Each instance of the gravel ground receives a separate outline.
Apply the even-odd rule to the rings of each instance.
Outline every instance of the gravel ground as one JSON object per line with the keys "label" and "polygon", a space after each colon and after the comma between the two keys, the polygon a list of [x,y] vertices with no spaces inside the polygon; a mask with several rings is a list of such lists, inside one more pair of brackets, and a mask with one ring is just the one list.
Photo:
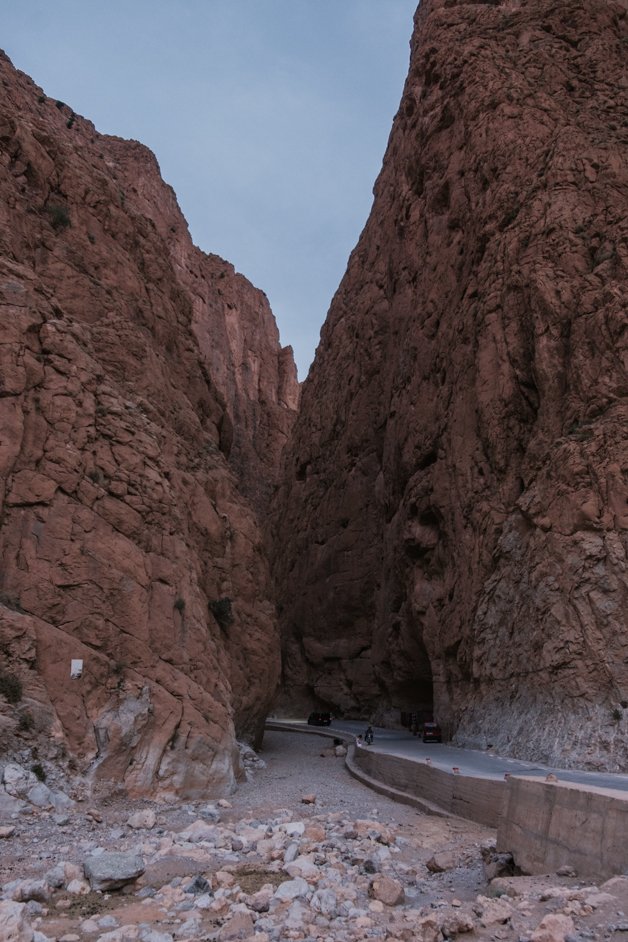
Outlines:
{"label": "gravel ground", "polygon": [[[317,735],[274,731],[267,731],[259,755],[267,767],[253,772],[249,781],[241,784],[231,799],[235,810],[242,815],[253,813],[261,815],[282,807],[297,811],[300,816],[334,812],[341,813],[348,818],[368,817],[375,813],[379,820],[396,825],[416,827],[419,821],[424,830],[445,841],[453,834],[466,835],[477,842],[496,833],[491,830],[461,819],[429,817],[406,805],[394,801],[373,791],[352,777],[347,770],[343,759],[329,754],[333,748],[333,739]],[[316,803],[308,810],[301,802],[302,796],[310,793],[316,794]]]}
{"label": "gravel ground", "polygon": [[[64,815],[28,806],[10,816],[10,827],[0,828],[0,880],[4,902],[0,902],[0,939],[32,939],[32,927],[42,933],[35,942],[188,942],[193,939],[231,942],[246,937],[261,942],[361,942],[366,939],[412,942],[456,937],[461,932],[470,940],[515,942],[609,940],[628,939],[628,879],[619,878],[598,889],[579,882],[576,876],[514,877],[488,884],[480,844],[495,837],[493,831],[462,819],[432,817],[373,792],[348,774],[342,757],[334,755],[333,740],[315,735],[268,731],[259,759],[249,753],[250,776],[228,800],[171,802],[131,801],[116,793],[80,800]],[[83,861],[109,851],[124,855],[141,855],[145,873],[118,892],[97,892],[83,880]],[[33,922],[15,935],[25,914]],[[61,885],[47,881],[62,868]],[[2,919],[16,922],[4,935]],[[550,936],[545,921],[554,920]]]}
{"label": "gravel ground", "polygon": [[[367,818],[375,819],[408,836],[416,847],[417,841],[427,856],[435,852],[453,852],[461,866],[442,874],[432,874],[430,895],[436,898],[444,892],[454,890],[461,899],[472,899],[486,883],[479,853],[480,842],[495,837],[495,831],[463,819],[428,816],[406,805],[394,801],[373,791],[349,775],[343,758],[333,756],[333,739],[321,736],[267,730],[260,756],[267,767],[254,772],[230,799],[233,807],[222,816],[224,821],[233,821],[252,815],[264,819],[285,808],[297,819],[334,814],[348,821]],[[302,797],[309,794],[317,796],[313,805],[302,804]]]}

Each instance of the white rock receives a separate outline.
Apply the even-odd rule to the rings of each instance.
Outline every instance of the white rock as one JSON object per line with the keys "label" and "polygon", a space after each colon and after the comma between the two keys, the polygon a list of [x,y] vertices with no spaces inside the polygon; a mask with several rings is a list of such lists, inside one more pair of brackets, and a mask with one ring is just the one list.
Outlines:
{"label": "white rock", "polygon": [[310,901],[310,905],[312,909],[326,916],[333,917],[337,916],[337,898],[335,893],[329,889],[319,889],[314,892]]}
{"label": "white rock", "polygon": [[94,917],[91,917],[80,923],[80,930],[86,934],[90,934],[98,932],[100,927],[99,927],[98,923]]}
{"label": "white rock", "polygon": [[288,836],[294,837],[297,836],[302,836],[305,830],[305,823],[302,821],[294,821],[286,823],[281,826]]}
{"label": "white rock", "polygon": [[319,867],[313,863],[311,856],[307,855],[303,855],[297,857],[294,861],[284,866],[284,870],[292,877],[301,877],[311,883],[319,880],[321,876],[321,871]]}
{"label": "white rock", "polygon": [[182,831],[175,835],[175,839],[179,842],[186,841],[193,843],[204,842],[214,843],[219,835],[219,829],[215,826],[199,819],[194,822]]}
{"label": "white rock", "polygon": [[273,895],[273,898],[282,901],[291,901],[300,898],[305,898],[309,890],[309,885],[301,876],[280,884]]}
{"label": "white rock", "polygon": [[21,903],[10,901],[0,902],[0,939],[3,942],[33,942],[34,931],[28,918],[25,905]]}
{"label": "white rock", "polygon": [[299,930],[306,931],[305,928],[311,917],[306,907],[296,899],[290,906],[287,914],[282,917],[282,927],[292,930]]}
{"label": "white rock", "polygon": [[156,820],[156,815],[154,810],[150,809],[144,809],[146,810],[139,811],[129,817],[126,822],[128,826],[134,829],[151,829],[155,826]]}
{"label": "white rock", "polygon": [[299,844],[293,841],[287,848],[284,854],[284,863],[287,864],[293,862],[297,857],[299,853]]}
{"label": "white rock", "polygon": [[11,815],[19,813],[26,805],[21,799],[12,796],[6,791],[4,787],[0,786],[0,819],[6,819]]}
{"label": "white rock", "polygon": [[159,932],[150,926],[144,925],[140,926],[139,939],[143,942],[172,942],[173,938],[170,933]]}
{"label": "white rock", "polygon": [[90,886],[87,881],[80,879],[73,879],[67,885],[67,892],[73,895],[87,895],[90,891]]}
{"label": "white rock", "polygon": [[16,764],[9,763],[4,768],[2,780],[6,791],[10,796],[23,798],[28,790],[30,788],[38,783],[38,779],[32,772],[28,771]]}
{"label": "white rock", "polygon": [[213,898],[208,892],[199,896],[194,899],[194,906],[199,909],[203,910],[207,910],[212,906]]}

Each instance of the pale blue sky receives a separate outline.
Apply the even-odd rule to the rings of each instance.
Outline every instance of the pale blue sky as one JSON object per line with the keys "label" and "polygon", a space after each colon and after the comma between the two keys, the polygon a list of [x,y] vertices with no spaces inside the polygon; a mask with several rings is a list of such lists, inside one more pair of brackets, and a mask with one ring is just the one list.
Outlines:
{"label": "pale blue sky", "polygon": [[52,97],[60,99],[93,121],[99,131],[141,140],[155,152],[165,180],[173,186],[195,242],[204,250],[222,255],[267,294],[279,325],[282,343],[293,345],[301,379],[307,374],[325,315],[371,206],[372,192],[407,71],[415,0],[54,0],[7,0],[0,4],[0,43],[17,67],[28,73]]}

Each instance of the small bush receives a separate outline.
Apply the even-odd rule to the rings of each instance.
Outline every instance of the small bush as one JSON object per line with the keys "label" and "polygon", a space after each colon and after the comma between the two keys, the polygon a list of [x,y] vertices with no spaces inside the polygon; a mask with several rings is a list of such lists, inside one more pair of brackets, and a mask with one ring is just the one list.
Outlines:
{"label": "small bush", "polygon": [[103,486],[106,482],[106,477],[103,471],[99,468],[95,468],[89,470],[87,474],[88,478],[95,484],[99,486]]}
{"label": "small bush", "polygon": [[59,100],[58,99],[55,103],[55,106],[60,110],[61,110],[65,107],[65,103],[63,101]]}
{"label": "small bush", "polygon": [[46,773],[41,763],[37,762],[31,766],[31,770],[35,775],[39,781],[44,782],[46,781]]}
{"label": "small bush", "polygon": [[55,231],[60,231],[70,226],[71,222],[68,211],[66,207],[58,204],[51,204],[47,209],[50,219],[51,224]]}
{"label": "small bush", "polygon": [[185,608],[185,601],[182,597],[178,597],[174,603],[174,608],[178,611],[182,613]]}
{"label": "small bush", "polygon": [[233,622],[232,603],[230,598],[222,598],[208,603],[208,608],[221,628],[225,629]]}
{"label": "small bush", "polygon": [[70,117],[68,119],[66,123],[67,128],[70,129],[72,128],[75,122],[75,115],[73,112]]}
{"label": "small bush", "polygon": [[623,718],[623,714],[622,710],[618,708],[614,708],[612,712],[612,717],[614,721],[618,722]]}
{"label": "small bush", "polygon": [[11,704],[17,704],[21,700],[23,691],[22,682],[18,677],[11,673],[0,672],[0,695],[4,696],[7,702]]}
{"label": "small bush", "polygon": [[31,713],[26,711],[20,715],[18,723],[18,731],[23,732],[27,732],[31,731],[34,727],[35,723],[34,719]]}

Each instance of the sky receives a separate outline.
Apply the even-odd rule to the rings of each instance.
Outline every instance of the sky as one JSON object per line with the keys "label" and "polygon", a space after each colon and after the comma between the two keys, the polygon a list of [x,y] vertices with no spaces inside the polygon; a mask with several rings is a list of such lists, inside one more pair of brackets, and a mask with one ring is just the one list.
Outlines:
{"label": "sky", "polygon": [[307,374],[327,311],[370,210],[373,185],[379,171],[408,68],[412,18],[418,0],[54,0],[6,0],[0,3],[0,45],[18,68],[29,74],[47,93],[94,122],[100,132],[140,140],[156,153],[164,179],[174,188],[196,245],[223,257],[267,294],[280,330],[282,344],[293,346],[301,380]]}

